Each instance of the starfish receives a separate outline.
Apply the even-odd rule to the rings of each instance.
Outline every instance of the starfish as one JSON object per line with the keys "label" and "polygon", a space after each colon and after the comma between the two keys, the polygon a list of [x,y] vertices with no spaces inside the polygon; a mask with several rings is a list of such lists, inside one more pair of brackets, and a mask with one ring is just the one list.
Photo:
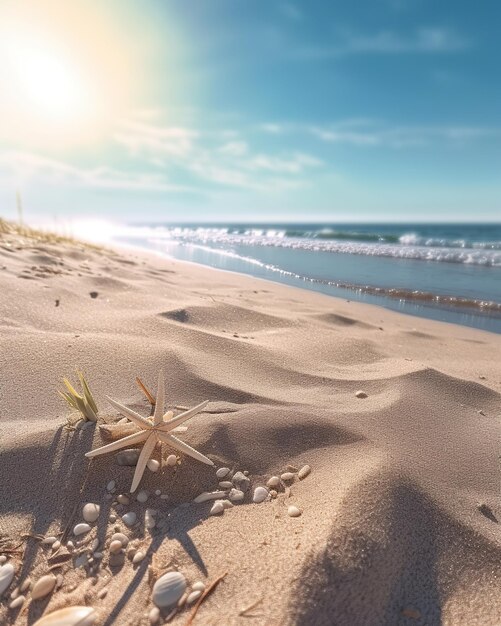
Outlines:
{"label": "starfish", "polygon": [[140,428],[138,432],[86,453],[85,456],[90,458],[138,443],[144,443],[137,464],[130,490],[131,494],[135,491],[141,480],[146,464],[158,443],[166,443],[177,450],[211,466],[215,464],[211,460],[173,435],[169,431],[176,431],[180,425],[204,409],[209,401],[205,401],[175,417],[172,411],[163,414],[165,397],[163,371],[159,373],[157,394],[153,418],[148,419],[143,417],[131,409],[107,397],[110,404],[120,412],[128,417],[134,424]]}

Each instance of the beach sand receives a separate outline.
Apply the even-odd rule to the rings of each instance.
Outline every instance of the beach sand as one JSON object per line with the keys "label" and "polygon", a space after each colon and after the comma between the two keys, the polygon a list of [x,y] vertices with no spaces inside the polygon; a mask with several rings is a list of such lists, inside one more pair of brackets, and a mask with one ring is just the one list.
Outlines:
{"label": "beach sand", "polygon": [[[191,585],[197,580],[209,584],[226,572],[226,576],[200,606],[193,624],[208,625],[485,625],[501,623],[501,506],[500,497],[501,335],[425,320],[256,279],[134,252],[100,251],[78,244],[41,242],[9,233],[0,237],[1,386],[0,391],[0,551],[16,568],[16,576],[0,602],[0,623],[33,624],[41,615],[71,604],[95,607],[99,626],[148,624],[152,584],[165,571],[180,570]],[[74,429],[66,427],[71,411],[57,394],[63,375],[75,379],[75,368],[84,370],[99,406],[101,424],[123,418],[105,399],[105,394],[147,416],[151,407],[134,382],[137,375],[154,392],[160,368],[165,372],[167,405],[189,407],[209,399],[207,409],[187,423],[188,431],[179,437],[215,461],[214,469],[182,454],[176,467],[166,466],[167,445],[154,453],[164,464],[156,474],[146,469],[140,488],[150,492],[147,503],[116,504],[115,496],[128,493],[134,468],[117,465],[114,452],[89,461],[83,454],[104,442],[93,423]],[[292,466],[298,469],[310,464],[311,475],[281,487],[277,498],[255,505],[249,497],[220,516],[208,516],[212,503],[193,504],[198,493],[217,489],[216,468],[248,471],[253,489]],[[12,591],[29,576],[34,582],[52,568],[62,585],[44,599],[31,601],[28,591],[23,609],[8,609]],[[144,561],[110,566],[108,546],[115,525],[131,538],[130,546],[147,551]],[[99,520],[80,542],[71,535],[85,501],[101,504]],[[63,547],[61,564],[38,538],[50,535],[76,542],[73,556]],[[98,538],[103,556],[89,566],[75,567],[75,555]],[[157,527],[149,532],[143,523],[146,507],[157,509]],[[191,608],[183,607],[168,623],[186,625]],[[129,530],[119,516],[134,510],[140,522]],[[289,505],[300,507],[301,517],[288,516]],[[113,478],[117,491],[109,496],[105,486]],[[157,488],[170,497],[167,501],[153,494]]]}

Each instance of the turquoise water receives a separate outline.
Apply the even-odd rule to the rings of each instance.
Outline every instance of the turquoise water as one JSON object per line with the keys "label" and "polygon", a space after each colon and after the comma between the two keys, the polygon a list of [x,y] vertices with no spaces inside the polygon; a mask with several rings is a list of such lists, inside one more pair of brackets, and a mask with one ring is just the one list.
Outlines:
{"label": "turquoise water", "polygon": [[122,241],[163,252],[174,257],[222,269],[240,272],[348,299],[372,303],[413,315],[456,323],[501,333],[501,224],[438,224],[430,225],[408,224],[342,224],[228,224],[172,225],[144,224],[132,227]]}

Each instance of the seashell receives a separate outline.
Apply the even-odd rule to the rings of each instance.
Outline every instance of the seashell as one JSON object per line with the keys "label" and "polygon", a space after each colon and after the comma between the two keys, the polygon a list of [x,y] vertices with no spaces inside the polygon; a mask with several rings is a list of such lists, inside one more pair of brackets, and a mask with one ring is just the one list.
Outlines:
{"label": "seashell", "polygon": [[204,492],[195,498],[194,501],[196,503],[201,503],[205,502],[209,500],[214,500],[225,496],[227,492],[221,491],[217,491],[213,492]]}
{"label": "seashell", "polygon": [[33,626],[92,626],[97,618],[97,614],[92,607],[84,606],[74,606],[57,610],[41,617]]}
{"label": "seashell", "polygon": [[19,595],[9,604],[9,608],[11,609],[15,609],[21,607],[24,603],[25,599],[25,595]]}
{"label": "seashell", "polygon": [[113,540],[115,541],[111,541],[109,548],[110,552],[114,554],[119,552],[123,549],[123,544],[118,540]]}
{"label": "seashell", "polygon": [[160,617],[160,611],[158,607],[153,607],[150,611],[148,615],[149,622],[152,626],[156,624],[159,621]]}
{"label": "seashell", "polygon": [[239,503],[243,501],[245,496],[244,492],[238,489],[232,489],[229,493],[228,497],[231,502],[234,503]]}
{"label": "seashell", "polygon": [[291,472],[286,472],[282,474],[281,475],[281,480],[287,482],[292,481],[294,478],[294,474]]}
{"label": "seashell", "polygon": [[201,581],[197,581],[191,587],[193,591],[204,591],[205,589],[205,584]]}
{"label": "seashell", "polygon": [[287,510],[289,516],[292,517],[297,517],[301,516],[302,512],[297,506],[291,505],[290,505]]}
{"label": "seashell", "polygon": [[184,593],[186,589],[186,579],[182,573],[173,571],[165,574],[158,579],[153,587],[152,594],[152,600],[159,608],[169,607],[177,603]]}
{"label": "seashell", "polygon": [[140,562],[145,558],[146,554],[145,552],[141,551],[137,551],[133,557],[132,559],[132,563],[135,564],[136,564]]}
{"label": "seashell", "polygon": [[27,591],[31,585],[31,579],[32,578],[28,577],[21,583],[20,587],[20,591],[23,592]]}
{"label": "seashell", "polygon": [[19,594],[19,588],[17,587],[11,592],[10,597],[12,599],[16,599]]}
{"label": "seashell", "polygon": [[85,521],[86,522],[93,523],[98,519],[100,511],[100,505],[93,503],[88,503],[83,506],[82,515]]}
{"label": "seashell", "polygon": [[149,495],[148,491],[142,490],[140,491],[139,491],[136,497],[137,501],[141,503],[145,503],[148,499]]}
{"label": "seashell", "polygon": [[113,534],[111,538],[111,541],[119,540],[124,548],[127,546],[129,542],[129,538],[124,534],[119,532],[114,534]]}
{"label": "seashell", "polygon": [[166,460],[166,464],[169,466],[175,466],[177,462],[177,456],[173,454],[172,454],[168,456]]}
{"label": "seashell", "polygon": [[14,567],[11,562],[0,566],[0,597],[7,590],[11,583],[13,579],[15,571]]}
{"label": "seashell", "polygon": [[224,467],[220,468],[216,471],[216,476],[218,480],[221,480],[225,478],[230,472],[231,471],[230,468]]}
{"label": "seashell", "polygon": [[73,532],[74,536],[79,536],[84,534],[90,531],[91,529],[90,525],[87,523],[79,523],[74,527]]}
{"label": "seashell", "polygon": [[57,537],[53,536],[49,536],[45,538],[44,538],[42,542],[42,544],[47,545],[52,545],[57,541]]}
{"label": "seashell", "polygon": [[266,483],[268,487],[273,487],[271,488],[278,487],[280,484],[280,478],[277,476],[272,476]]}
{"label": "seashell", "polygon": [[244,492],[248,490],[250,486],[250,480],[243,472],[239,471],[234,474],[232,481],[236,488]]}
{"label": "seashell", "polygon": [[228,489],[226,490],[233,488],[233,485],[231,481],[222,481],[220,482],[219,483],[219,487],[222,489]]}
{"label": "seashell", "polygon": [[159,470],[160,466],[160,464],[158,460],[154,459],[149,459],[147,463],[147,466],[150,471],[155,473],[156,472]]}
{"label": "seashell", "polygon": [[358,390],[355,394],[356,397],[359,398],[363,399],[368,397],[367,393],[366,393],[362,390]]}
{"label": "seashell", "polygon": [[254,490],[253,497],[253,502],[255,503],[259,503],[263,502],[268,499],[269,495],[269,491],[264,487],[260,486]]}
{"label": "seashell", "polygon": [[311,467],[309,465],[305,465],[299,470],[298,475],[299,480],[303,480],[305,478],[309,475],[311,471]]}
{"label": "seashell", "polygon": [[108,482],[106,488],[108,492],[112,492],[115,488],[116,484],[115,480],[112,480]]}
{"label": "seashell", "polygon": [[56,582],[56,577],[52,574],[48,574],[41,577],[35,584],[32,590],[32,595],[31,593],[32,600],[40,599],[45,597],[52,592],[55,586]]}
{"label": "seashell", "polygon": [[121,518],[125,525],[131,527],[136,523],[137,517],[136,513],[132,511],[123,515]]}
{"label": "seashell", "polygon": [[186,604],[189,605],[197,601],[202,594],[202,590],[193,590],[188,596],[186,600]]}
{"label": "seashell", "polygon": [[129,497],[123,494],[120,494],[117,498],[117,502],[120,504],[124,505],[128,505],[130,502],[130,501]]}
{"label": "seashell", "polygon": [[209,512],[209,515],[213,516],[222,514],[224,512],[225,508],[221,500],[217,500],[212,506]]}

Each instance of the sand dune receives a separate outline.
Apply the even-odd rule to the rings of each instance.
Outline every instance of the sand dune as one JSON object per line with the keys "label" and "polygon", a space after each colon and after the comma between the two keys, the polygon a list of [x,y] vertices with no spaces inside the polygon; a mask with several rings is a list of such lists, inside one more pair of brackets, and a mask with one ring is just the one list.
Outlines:
{"label": "sand dune", "polygon": [[[227,571],[225,579],[201,606],[194,624],[318,625],[499,624],[501,557],[498,453],[501,439],[501,337],[471,329],[424,320],[237,275],[130,252],[98,251],[77,245],[41,243],[6,234],[0,240],[0,329],[1,345],[0,438],[2,469],[0,484],[0,548],[17,566],[16,580],[0,602],[0,620],[7,624],[32,624],[42,613],[74,603],[95,606],[100,624],[146,624],[153,579],[170,568],[182,571],[189,581],[210,581]],[[210,503],[192,504],[194,496],[217,487],[215,471],[185,456],[175,468],[164,465],[157,474],[146,470],[141,487],[152,493],[146,505],[133,500],[125,507],[106,497],[106,482],[116,479],[117,493],[127,493],[134,468],[118,466],[112,453],[88,463],[83,453],[101,444],[100,429],[92,424],[73,430],[65,427],[69,412],[56,393],[63,375],[71,375],[77,367],[85,370],[105,422],[112,423],[122,417],[104,400],[105,393],[147,416],[150,407],[133,381],[138,375],[154,390],[159,369],[166,373],[168,406],[192,406],[208,398],[207,409],[190,421],[183,439],[221,466],[248,471],[253,488],[292,466],[310,465],[313,473],[266,503],[251,504],[249,498],[220,517],[209,517]],[[80,505],[88,501],[101,504],[100,520],[86,541],[99,537],[105,557],[96,571],[79,567],[70,559],[53,571],[64,574],[63,586],[46,599],[27,604],[24,611],[8,608],[10,591],[29,575],[34,581],[49,570],[48,551],[32,536],[58,533],[80,520]],[[108,568],[107,547],[114,525],[125,526],[109,517],[133,509],[141,522],[128,532],[135,547],[149,550],[146,560]],[[157,508],[165,528],[144,529],[145,507]],[[187,608],[172,617],[172,624],[186,624]],[[304,511],[297,519],[286,515],[290,503]],[[169,495],[169,501],[153,495],[156,488]],[[368,398],[354,396],[361,389]]]}

